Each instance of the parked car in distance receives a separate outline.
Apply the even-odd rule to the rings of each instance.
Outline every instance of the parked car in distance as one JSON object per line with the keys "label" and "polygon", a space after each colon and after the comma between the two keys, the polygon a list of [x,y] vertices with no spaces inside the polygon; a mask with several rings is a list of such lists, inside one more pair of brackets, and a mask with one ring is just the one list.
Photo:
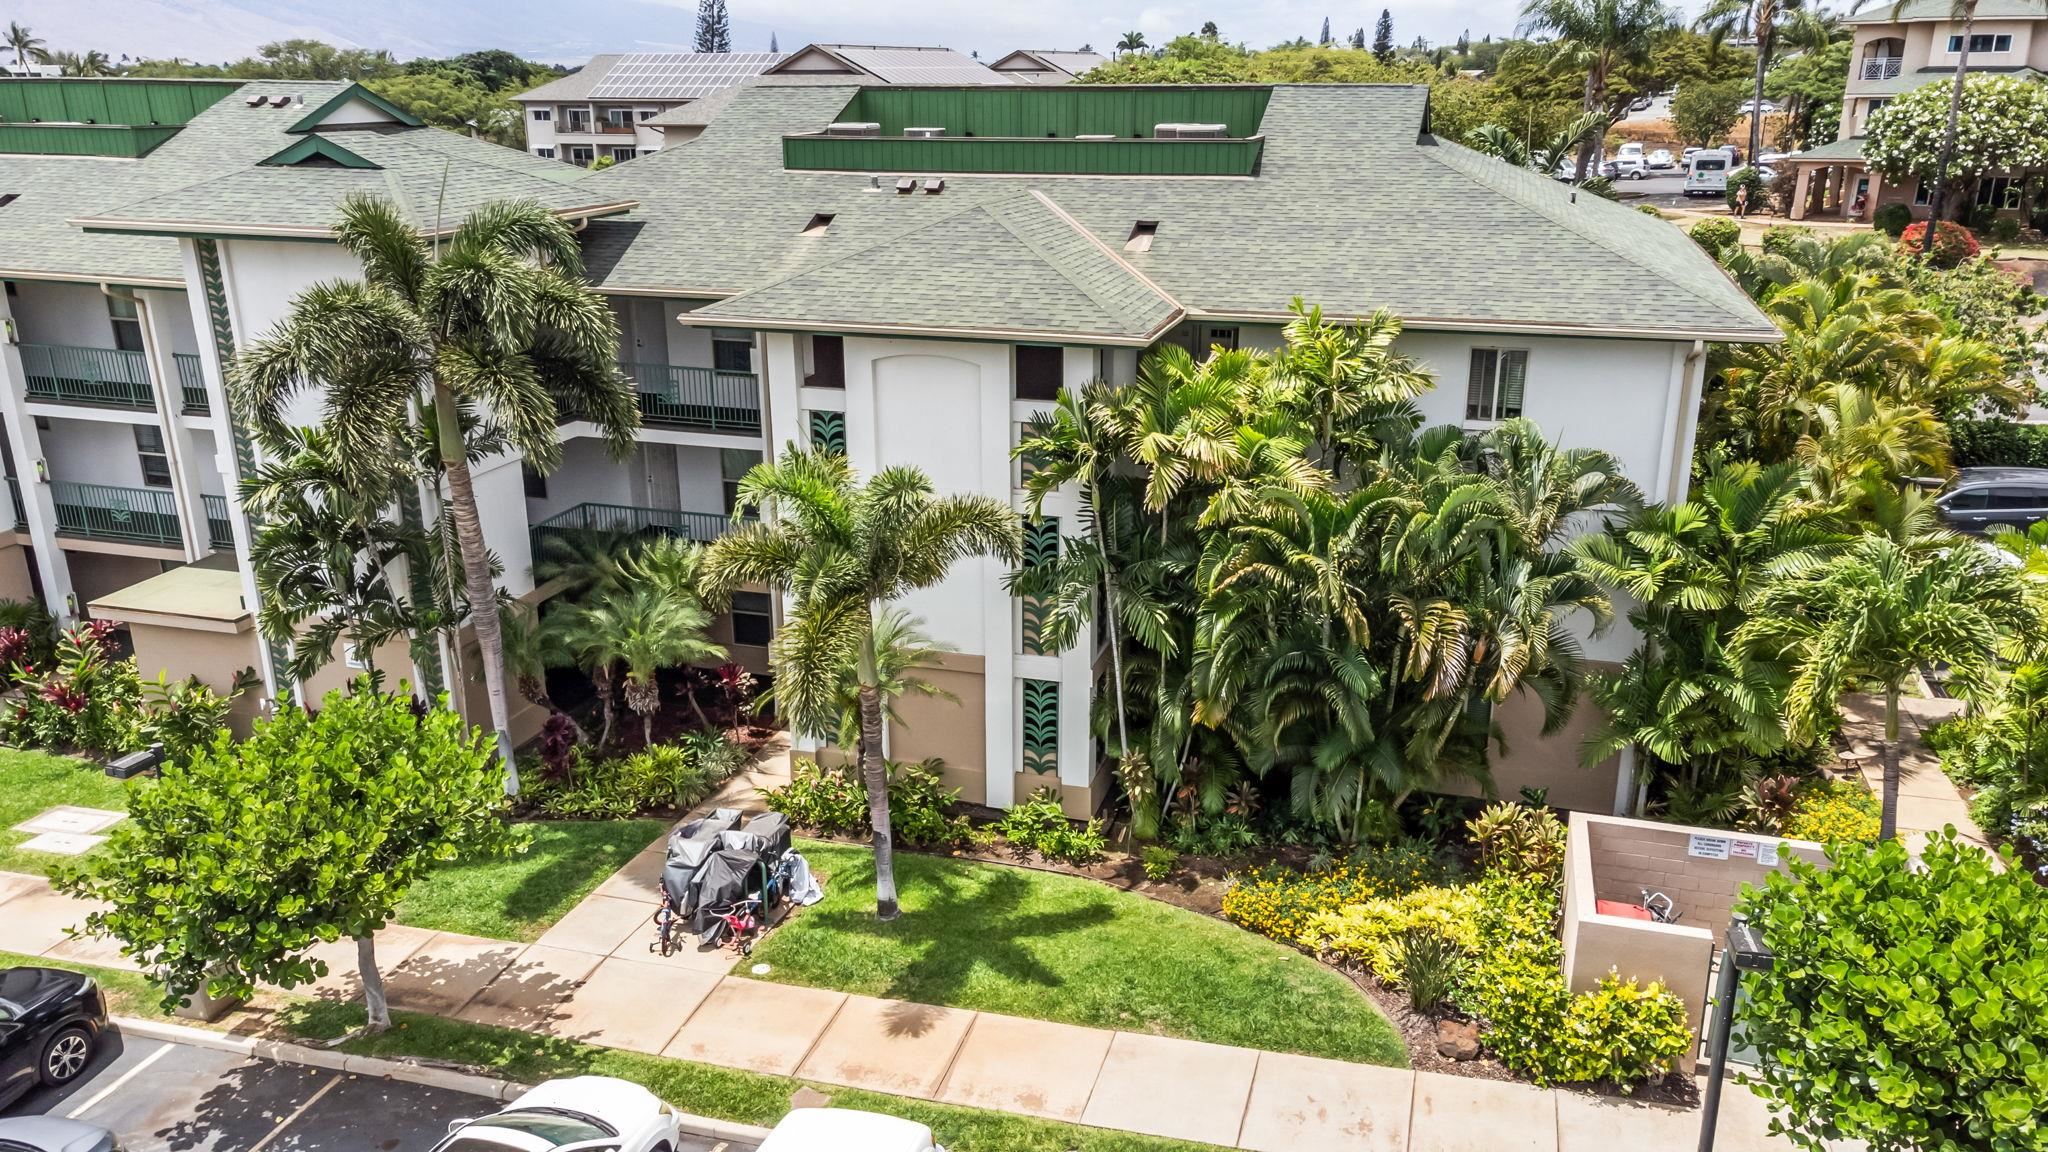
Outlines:
{"label": "parked car in distance", "polygon": [[1963,467],[1934,501],[1940,516],[1950,527],[1963,532],[1987,534],[2003,526],[2023,531],[2033,524],[2048,518],[2048,469],[2016,467]]}
{"label": "parked car in distance", "polygon": [[1668,149],[1659,148],[1649,153],[1646,159],[1646,163],[1649,168],[1655,170],[1664,170],[1676,167],[1676,160]]}
{"label": "parked car in distance", "polygon": [[1649,174],[1649,168],[1642,154],[1637,153],[1633,155],[1618,157],[1614,163],[1617,177],[1637,180],[1646,179]]}
{"label": "parked car in distance", "polygon": [[[1738,111],[1744,115],[1750,115],[1759,105],[1753,100],[1743,102]],[[1760,106],[1764,114],[1773,114],[1780,110],[1774,101],[1764,100]]]}
{"label": "parked car in distance", "polygon": [[600,1076],[583,1076],[545,1082],[520,1096],[500,1111],[484,1117],[452,1121],[447,1136],[433,1152],[538,1152],[556,1150],[587,1152],[653,1152],[657,1149],[672,1150],[682,1144],[676,1111],[644,1087],[629,1081]]}
{"label": "parked car in distance", "polygon": [[95,980],[82,974],[54,968],[24,966],[0,969],[0,1105],[9,1102],[36,1086],[60,1087],[75,1080],[89,1066],[109,1021],[105,1000]]}
{"label": "parked car in distance", "polygon": [[1653,97],[1649,95],[1645,95],[1637,98],[1628,105],[1629,111],[1644,111],[1649,109],[1653,103]]}
{"label": "parked car in distance", "polygon": [[1577,179],[1577,163],[1573,160],[1568,158],[1560,161],[1553,174],[1555,179],[1562,181],[1571,181]]}
{"label": "parked car in distance", "polygon": [[906,1119],[850,1109],[830,1108],[799,1108],[785,1115],[759,1147],[757,1152],[945,1152],[935,1141],[930,1128]]}
{"label": "parked car in distance", "polygon": [[1695,152],[1688,161],[1683,190],[1688,197],[1722,195],[1726,193],[1728,176],[1733,164],[1732,158],[1727,150],[1715,149]]}
{"label": "parked car in distance", "polygon": [[62,1118],[46,1116],[27,1116],[0,1120],[0,1149],[9,1152],[121,1152],[121,1146],[114,1134],[102,1128]]}

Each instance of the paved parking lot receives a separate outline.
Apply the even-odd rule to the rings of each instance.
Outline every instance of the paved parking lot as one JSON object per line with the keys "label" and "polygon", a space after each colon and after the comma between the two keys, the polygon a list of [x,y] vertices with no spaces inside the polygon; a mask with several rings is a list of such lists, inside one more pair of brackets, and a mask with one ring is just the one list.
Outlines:
{"label": "paved parking lot", "polygon": [[[50,1114],[106,1127],[118,1134],[127,1152],[425,1152],[446,1133],[450,1120],[487,1114],[496,1102],[469,1094],[246,1058],[230,1053],[148,1039],[129,1039],[111,1033],[88,1074],[62,1092],[36,1091],[4,1111],[7,1115]],[[745,1152],[741,1147],[686,1139],[681,1152]]]}

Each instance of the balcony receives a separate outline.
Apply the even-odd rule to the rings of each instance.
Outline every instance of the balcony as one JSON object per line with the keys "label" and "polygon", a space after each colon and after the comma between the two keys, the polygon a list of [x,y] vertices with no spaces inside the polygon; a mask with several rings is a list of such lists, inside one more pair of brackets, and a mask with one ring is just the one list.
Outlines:
{"label": "balcony", "polygon": [[712,369],[661,364],[625,363],[620,367],[635,383],[644,424],[756,435],[761,431],[761,404],[759,378],[752,373],[724,372]]}
{"label": "balcony", "polygon": [[204,384],[203,371],[200,359],[196,354],[174,353],[173,358],[181,389],[183,413],[195,415],[206,415],[210,411],[207,393]]}
{"label": "balcony", "polygon": [[182,547],[183,538],[173,493],[167,489],[125,487],[58,481],[51,484],[56,513],[58,535],[168,547]]}
{"label": "balcony", "polygon": [[140,410],[154,410],[155,403],[145,357],[142,353],[113,349],[34,344],[19,345],[26,381],[26,392],[29,399]]}
{"label": "balcony", "polygon": [[1900,75],[1903,61],[1901,57],[1867,57],[1860,61],[1859,70],[1859,79],[1866,81],[1876,81],[1892,79]]}
{"label": "balcony", "polygon": [[658,534],[678,537],[702,543],[709,543],[731,529],[732,523],[730,516],[721,514],[598,503],[581,503],[543,521],[531,529],[533,552],[540,555],[543,541],[549,537],[586,533],[623,534],[627,535]]}
{"label": "balcony", "polygon": [[201,499],[208,526],[209,543],[212,548],[220,550],[233,550],[234,543],[228,503],[225,495],[203,494]]}

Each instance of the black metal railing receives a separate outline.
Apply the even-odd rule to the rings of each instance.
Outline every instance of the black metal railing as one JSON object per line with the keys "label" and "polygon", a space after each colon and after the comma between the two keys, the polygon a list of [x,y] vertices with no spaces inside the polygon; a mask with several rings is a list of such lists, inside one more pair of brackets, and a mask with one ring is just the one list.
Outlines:
{"label": "black metal railing", "polygon": [[145,356],[140,352],[61,345],[25,344],[19,345],[26,381],[26,395],[31,399],[152,410],[155,404]]}
{"label": "black metal railing", "polygon": [[757,434],[761,431],[761,391],[758,377],[752,373],[718,371],[708,368],[649,363],[625,363],[620,367],[636,384],[643,421],[650,425]]}
{"label": "black metal railing", "polygon": [[210,546],[216,549],[232,549],[234,544],[228,501],[224,495],[206,494],[202,493],[201,497],[204,513],[207,521]]}
{"label": "black metal railing", "polygon": [[173,358],[181,390],[183,411],[188,414],[203,415],[211,411],[205,386],[201,360],[197,354],[174,353]]}
{"label": "black metal railing", "polygon": [[164,546],[180,546],[184,541],[173,495],[168,489],[138,488],[59,481],[52,483],[58,534]]}

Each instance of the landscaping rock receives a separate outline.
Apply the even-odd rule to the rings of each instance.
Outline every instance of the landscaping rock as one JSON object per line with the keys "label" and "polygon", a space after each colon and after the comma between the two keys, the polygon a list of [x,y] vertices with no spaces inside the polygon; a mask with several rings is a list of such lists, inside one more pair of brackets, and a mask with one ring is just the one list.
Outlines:
{"label": "landscaping rock", "polygon": [[793,1093],[790,1099],[791,1109],[830,1107],[832,1097],[807,1086],[803,1086]]}
{"label": "landscaping rock", "polygon": [[1461,1062],[1476,1059],[1480,1053],[1479,1030],[1476,1023],[1450,1020],[1441,1020],[1436,1023],[1436,1047],[1439,1054],[1447,1059]]}

